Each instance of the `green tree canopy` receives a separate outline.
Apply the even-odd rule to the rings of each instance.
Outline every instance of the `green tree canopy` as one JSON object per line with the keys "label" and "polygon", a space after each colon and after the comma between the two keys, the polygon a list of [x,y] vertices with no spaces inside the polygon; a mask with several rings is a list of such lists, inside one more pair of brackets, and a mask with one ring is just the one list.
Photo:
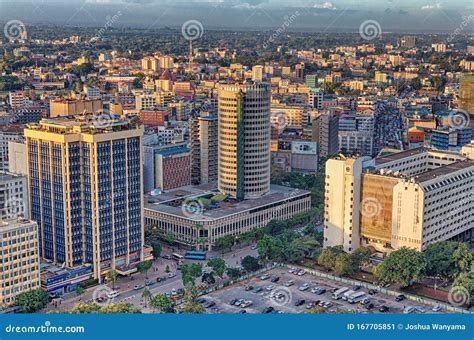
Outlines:
{"label": "green tree canopy", "polygon": [[40,310],[46,306],[48,302],[48,294],[40,288],[32,290],[25,292],[23,292],[17,295],[15,299],[15,304],[20,307],[21,312],[28,313],[33,313]]}
{"label": "green tree canopy", "polygon": [[260,267],[260,265],[258,259],[249,255],[248,255],[244,257],[241,263],[243,268],[247,271],[249,272],[253,272],[259,269]]}
{"label": "green tree canopy", "polygon": [[403,247],[389,254],[385,259],[383,263],[379,264],[376,268],[378,268],[374,273],[383,281],[395,283],[399,284],[403,287],[410,286],[413,282],[422,278],[426,268],[426,260],[423,253],[421,253],[413,249]]}

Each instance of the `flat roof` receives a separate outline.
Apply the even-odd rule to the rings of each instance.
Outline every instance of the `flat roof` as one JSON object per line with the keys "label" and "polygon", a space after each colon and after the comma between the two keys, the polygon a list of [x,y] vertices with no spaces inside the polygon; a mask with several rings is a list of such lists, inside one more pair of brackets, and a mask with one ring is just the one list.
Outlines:
{"label": "flat roof", "polygon": [[216,183],[197,186],[189,186],[176,189],[160,195],[155,196],[149,195],[145,196],[145,209],[198,221],[211,221],[249,210],[254,209],[290,199],[291,198],[300,197],[309,194],[311,191],[275,185],[270,185],[270,191],[262,197],[240,201],[233,199],[227,201],[221,202],[219,208],[204,209],[200,214],[184,214],[182,207],[182,201],[187,197],[198,197],[208,195],[216,195],[220,193],[217,189]]}
{"label": "flat roof", "polygon": [[421,148],[412,149],[404,151],[402,151],[390,154],[377,158],[375,158],[375,164],[377,165],[391,162],[405,158],[424,153],[425,153],[431,150],[424,147],[419,147]]}
{"label": "flat roof", "polygon": [[29,226],[36,225],[36,223],[37,222],[26,219],[6,219],[8,220],[4,220],[0,221],[0,231],[3,232],[13,230],[20,228]]}
{"label": "flat roof", "polygon": [[470,167],[474,167],[474,162],[467,160],[461,161],[456,162],[446,165],[440,167],[423,173],[415,177],[416,182],[420,183],[435,179],[439,177],[448,175],[457,171],[465,169]]}

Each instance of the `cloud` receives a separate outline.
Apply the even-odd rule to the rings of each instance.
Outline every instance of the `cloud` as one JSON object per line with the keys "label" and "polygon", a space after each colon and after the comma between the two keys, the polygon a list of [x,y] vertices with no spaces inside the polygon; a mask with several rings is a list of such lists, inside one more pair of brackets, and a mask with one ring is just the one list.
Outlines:
{"label": "cloud", "polygon": [[316,4],[313,6],[314,8],[327,9],[333,10],[337,9],[333,3],[329,2],[325,2],[321,4]]}
{"label": "cloud", "polygon": [[442,6],[441,3],[435,3],[437,4],[425,5],[423,7],[422,5],[421,10],[428,10],[441,9]]}

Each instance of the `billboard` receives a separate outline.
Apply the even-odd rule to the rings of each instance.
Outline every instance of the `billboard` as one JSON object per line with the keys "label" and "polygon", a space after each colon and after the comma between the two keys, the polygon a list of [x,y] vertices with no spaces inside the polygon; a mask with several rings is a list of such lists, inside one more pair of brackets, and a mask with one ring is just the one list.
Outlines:
{"label": "billboard", "polygon": [[291,150],[293,154],[297,154],[316,155],[317,153],[317,144],[316,142],[302,141],[293,141],[292,143]]}

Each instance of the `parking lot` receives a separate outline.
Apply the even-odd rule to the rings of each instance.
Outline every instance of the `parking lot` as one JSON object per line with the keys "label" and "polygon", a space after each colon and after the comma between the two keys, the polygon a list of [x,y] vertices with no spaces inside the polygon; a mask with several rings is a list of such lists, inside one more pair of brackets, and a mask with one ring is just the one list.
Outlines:
{"label": "parking lot", "polygon": [[[426,306],[405,299],[401,301],[395,301],[395,297],[386,295],[378,292],[372,295],[365,289],[357,287],[347,287],[358,292],[363,292],[370,301],[362,305],[359,301],[352,304],[345,300],[332,298],[333,291],[345,286],[341,283],[317,277],[306,273],[302,275],[294,274],[283,268],[277,268],[268,272],[268,278],[262,279],[262,276],[252,278],[234,285],[211,293],[202,297],[200,301],[207,309],[209,313],[306,313],[316,303],[329,312],[350,311],[357,313],[379,313],[383,312],[394,313],[402,313],[406,310],[411,312],[424,313],[434,313],[430,306]],[[316,293],[315,287],[325,289],[324,293]],[[238,305],[242,302],[247,305],[243,309]],[[291,279],[293,284],[288,283]]]}

